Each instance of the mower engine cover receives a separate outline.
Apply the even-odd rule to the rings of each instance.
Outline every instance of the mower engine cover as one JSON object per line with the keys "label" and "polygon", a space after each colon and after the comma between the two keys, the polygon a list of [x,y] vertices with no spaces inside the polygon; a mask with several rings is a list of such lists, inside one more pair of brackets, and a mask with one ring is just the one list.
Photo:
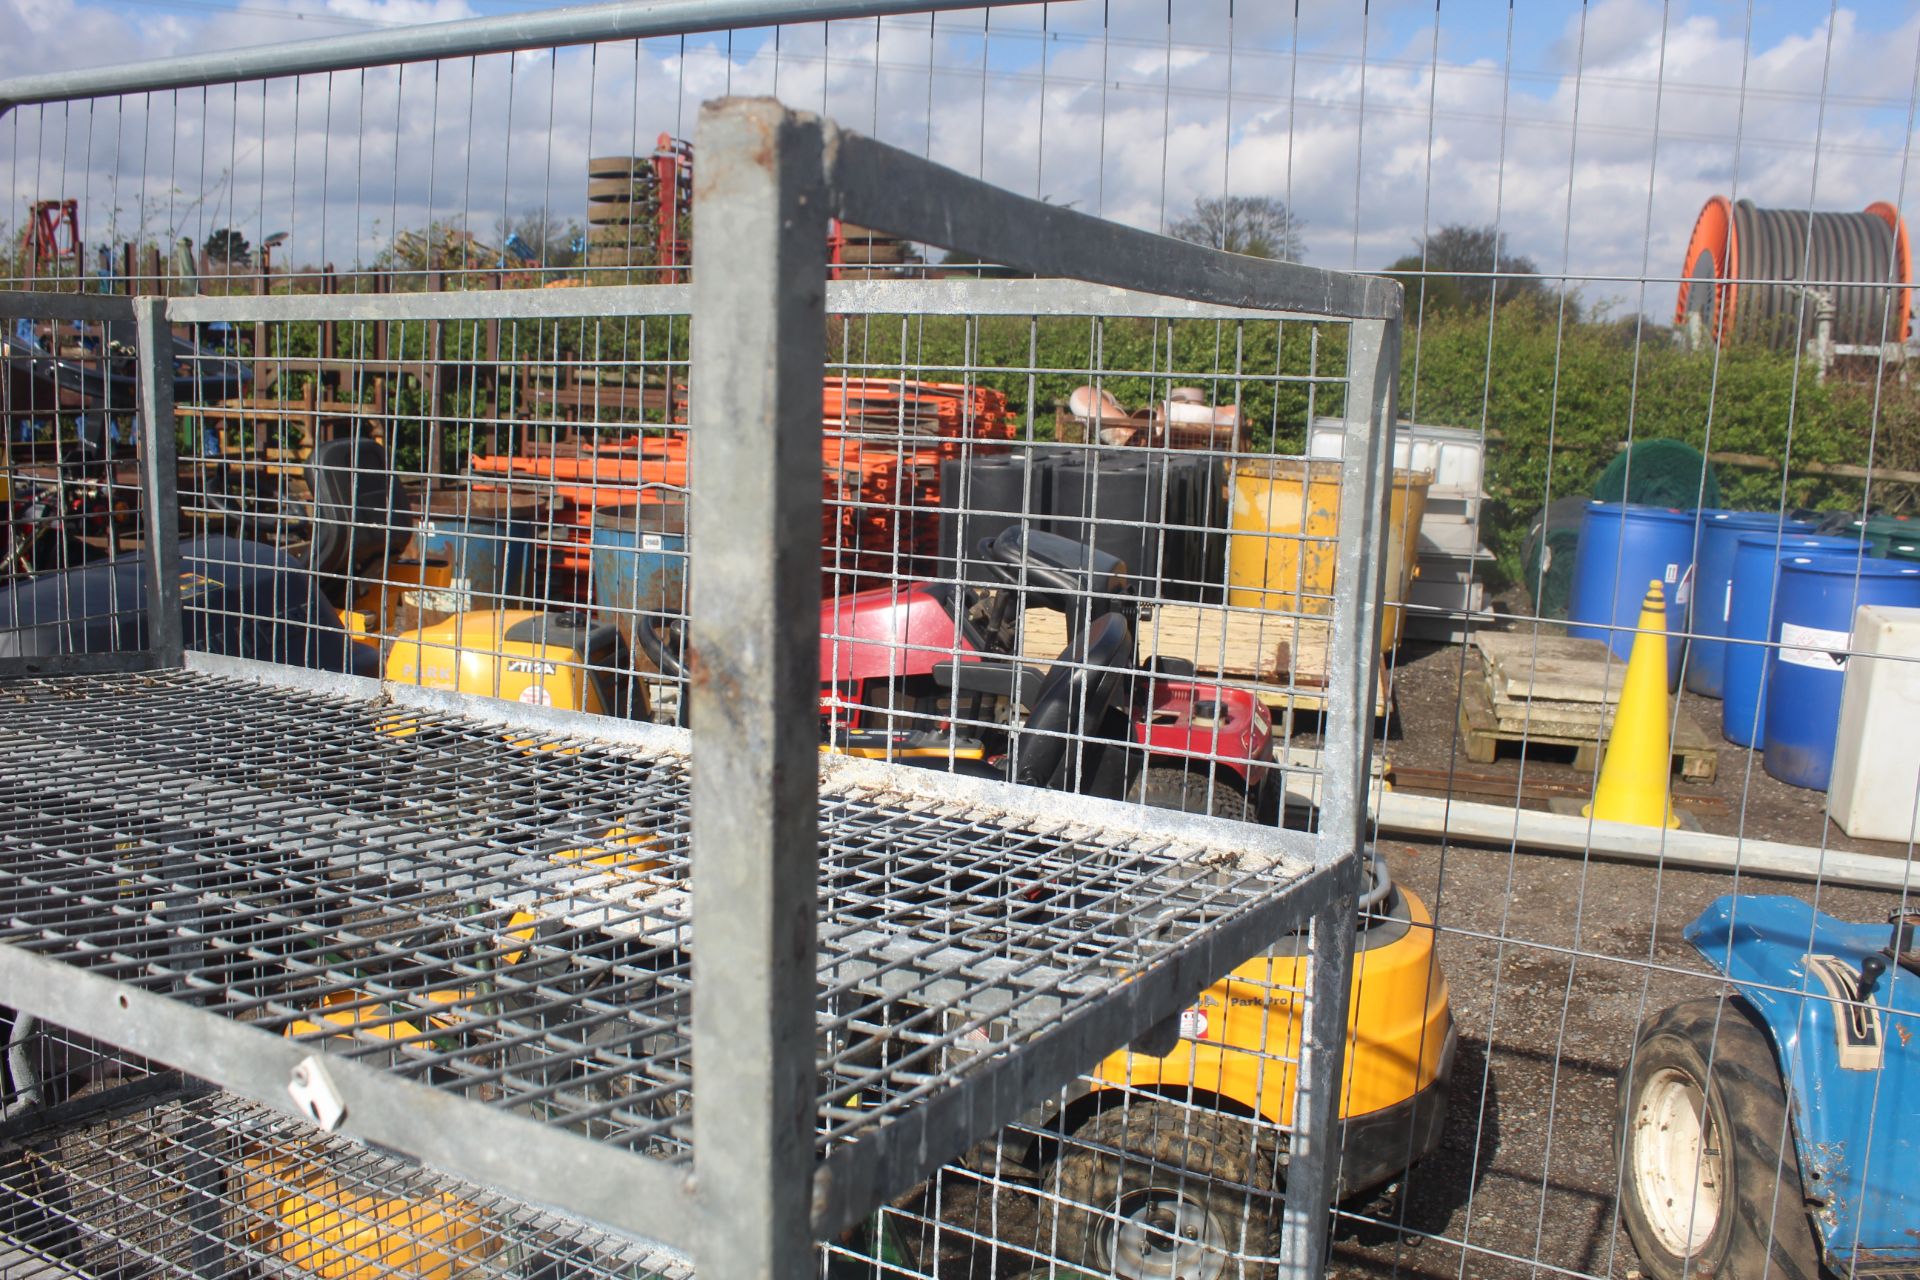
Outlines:
{"label": "mower engine cover", "polygon": [[1685,931],[1685,938],[1705,960],[1730,980],[1768,1031],[1785,1082],[1803,1187],[1830,1266],[1841,1275],[1881,1267],[1920,1268],[1920,1190],[1908,1173],[1920,1158],[1920,1133],[1912,1122],[1920,1107],[1920,975],[1901,964],[1893,924],[1857,924],[1837,919],[1785,895],[1728,895],[1713,902]]}
{"label": "mower engine cover", "polygon": [[[377,655],[347,640],[339,614],[321,593],[319,582],[298,558],[280,548],[229,537],[211,537],[182,543],[182,609],[187,650],[367,676],[378,675]],[[0,658],[26,658],[142,649],[148,644],[145,558],[132,556],[20,581],[0,592]]]}
{"label": "mower engine cover", "polygon": [[593,621],[582,613],[515,610],[460,613],[397,636],[387,659],[385,676],[391,682],[630,719],[649,719],[647,698],[625,643],[612,625]]}

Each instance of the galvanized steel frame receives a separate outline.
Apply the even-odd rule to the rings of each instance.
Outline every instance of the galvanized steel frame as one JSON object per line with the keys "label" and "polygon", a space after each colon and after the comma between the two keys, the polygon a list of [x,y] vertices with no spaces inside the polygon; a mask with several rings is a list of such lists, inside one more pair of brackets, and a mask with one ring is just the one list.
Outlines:
{"label": "galvanized steel frame", "polygon": [[[152,648],[141,660],[302,686],[364,683],[180,653],[178,546],[166,329],[168,321],[556,317],[694,313],[698,329],[730,339],[694,344],[692,419],[733,427],[694,434],[698,470],[732,482],[695,492],[691,524],[704,568],[690,627],[695,722],[693,779],[696,882],[732,908],[703,929],[723,943],[696,949],[696,1153],[693,1179],[506,1116],[475,1130],[450,1122],[446,1098],[348,1062],[335,1071],[356,1131],[537,1199],[563,1193],[570,1209],[667,1241],[693,1243],[708,1275],[804,1275],[815,1236],[844,1228],[879,1195],[932,1171],[961,1137],[1009,1122],[1089,1065],[1089,1042],[1123,1042],[1305,917],[1312,967],[1284,1216],[1285,1273],[1313,1277],[1323,1269],[1338,1150],[1333,1142],[1364,828],[1399,327],[1399,290],[1392,282],[1223,256],[1012,195],[767,101],[730,101],[704,110],[694,285],[500,293],[122,300],[34,294],[0,296],[0,313],[135,320],[141,337]],[[1315,869],[1262,909],[1209,936],[1062,1034],[1044,1034],[914,1116],[920,1140],[857,1161],[812,1158],[815,815],[819,780],[895,771],[866,761],[817,762],[817,639],[790,621],[817,614],[819,382],[827,311],[1333,320],[1347,324],[1347,438],[1336,574],[1371,590],[1342,592],[1333,619],[1322,821],[1317,834],[1245,828],[1244,850],[1256,858],[1307,859]],[[283,1107],[286,1076],[305,1049],[237,1025],[214,1037],[193,1012],[0,946],[0,975],[18,1005],[214,1078],[245,1095]],[[829,215],[1075,280],[826,283],[817,250]],[[460,703],[461,713],[682,750],[679,732]],[[1176,830],[1189,819],[1101,801],[1048,795],[1044,811],[1144,832]],[[912,792],[1021,811],[1035,803],[1010,785],[902,770]],[[447,696],[375,686],[361,692],[434,707]]]}

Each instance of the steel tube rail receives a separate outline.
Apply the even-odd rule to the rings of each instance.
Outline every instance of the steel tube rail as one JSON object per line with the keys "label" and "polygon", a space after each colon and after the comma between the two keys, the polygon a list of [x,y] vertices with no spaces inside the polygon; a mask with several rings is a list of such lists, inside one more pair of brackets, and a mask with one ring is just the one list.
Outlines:
{"label": "steel tube rail", "polygon": [[[829,127],[827,155],[833,214],[864,226],[965,251],[1012,268],[1123,288],[1174,293],[1191,301],[1360,320],[1399,320],[1403,306],[1401,286],[1388,279],[1224,253],[1047,203],[997,192],[992,200],[977,199],[983,183],[871,138]],[[911,183],[899,179],[904,168],[914,174]]]}
{"label": "steel tube rail", "polygon": [[654,3],[621,3],[571,6],[540,13],[517,13],[161,59],[138,63],[15,77],[0,81],[0,116],[16,106],[394,65],[404,63],[681,34],[1039,2],[1035,0],[660,0]]}

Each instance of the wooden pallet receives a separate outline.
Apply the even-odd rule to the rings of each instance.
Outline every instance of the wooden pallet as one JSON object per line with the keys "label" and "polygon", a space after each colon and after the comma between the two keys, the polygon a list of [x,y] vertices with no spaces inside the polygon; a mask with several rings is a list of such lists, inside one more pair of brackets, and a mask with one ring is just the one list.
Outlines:
{"label": "wooden pallet", "polygon": [[[1469,675],[1462,682],[1459,703],[1459,727],[1468,760],[1479,765],[1495,762],[1503,743],[1523,743],[1528,747],[1549,746],[1574,749],[1573,767],[1582,771],[1594,770],[1609,729],[1592,703],[1592,717],[1583,723],[1548,719],[1536,713],[1530,721],[1525,716],[1525,703],[1497,708],[1486,681]],[[1684,707],[1677,716],[1671,746],[1682,780],[1711,783],[1717,775],[1717,746]]]}
{"label": "wooden pallet", "polygon": [[[1269,708],[1282,713],[1324,711],[1327,702],[1329,623],[1326,619],[1285,617],[1257,610],[1183,604],[1159,604],[1137,629],[1137,654],[1143,663],[1158,657],[1192,662],[1198,677],[1249,690]],[[1021,650],[1024,659],[1037,664],[1049,664],[1067,647],[1065,617],[1051,610],[1030,610],[1024,617]],[[1385,715],[1389,703],[1385,673],[1377,673],[1375,715]]]}
{"label": "wooden pallet", "polygon": [[1528,631],[1509,632],[1477,631],[1472,639],[1486,667],[1489,685],[1495,700],[1549,699],[1556,702],[1609,704],[1617,702],[1624,684],[1626,660],[1613,654],[1602,641],[1555,635],[1536,635]]}

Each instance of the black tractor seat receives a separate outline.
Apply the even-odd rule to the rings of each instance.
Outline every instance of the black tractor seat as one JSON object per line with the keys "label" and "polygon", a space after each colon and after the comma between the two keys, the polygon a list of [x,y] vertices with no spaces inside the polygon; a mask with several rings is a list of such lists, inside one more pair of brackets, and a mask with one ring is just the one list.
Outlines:
{"label": "black tractor seat", "polygon": [[358,435],[323,442],[313,449],[306,474],[312,494],[312,535],[307,562],[336,604],[340,604],[351,580],[360,578],[401,551],[414,535],[412,502],[401,485],[382,443],[368,436]]}
{"label": "black tractor seat", "polygon": [[1115,556],[1059,535],[1015,526],[979,544],[978,557],[1031,606],[1059,611],[1066,616],[1070,635],[1077,631],[1082,618],[1117,612],[1133,617],[1136,605],[1129,598],[1128,566]]}

